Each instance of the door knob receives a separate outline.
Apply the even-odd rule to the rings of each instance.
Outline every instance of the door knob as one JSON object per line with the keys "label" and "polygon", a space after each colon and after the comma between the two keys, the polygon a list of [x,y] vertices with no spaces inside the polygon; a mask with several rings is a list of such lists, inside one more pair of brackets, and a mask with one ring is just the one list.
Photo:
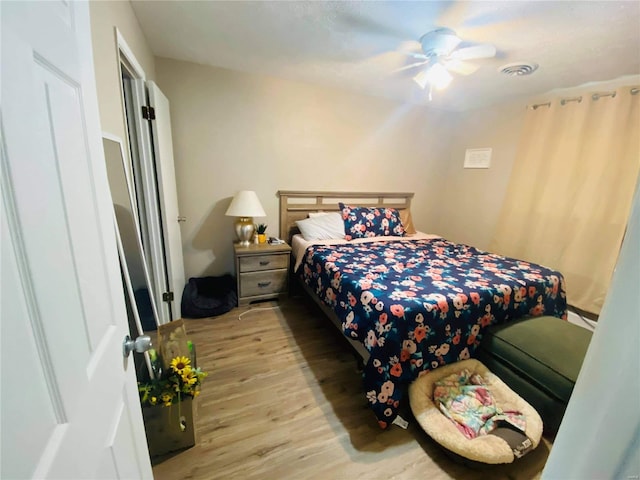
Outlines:
{"label": "door knob", "polygon": [[135,340],[131,339],[129,335],[127,335],[124,340],[123,345],[123,354],[126,359],[133,350],[137,353],[142,353],[149,350],[152,346],[151,338],[147,335],[138,336]]}

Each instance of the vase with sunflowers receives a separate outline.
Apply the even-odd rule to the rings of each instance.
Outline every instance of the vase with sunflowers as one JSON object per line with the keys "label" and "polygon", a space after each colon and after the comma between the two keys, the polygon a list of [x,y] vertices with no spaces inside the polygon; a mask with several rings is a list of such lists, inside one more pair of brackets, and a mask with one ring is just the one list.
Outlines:
{"label": "vase with sunflowers", "polygon": [[167,370],[163,371],[161,360],[155,350],[150,350],[149,354],[151,362],[151,367],[155,377],[145,382],[139,382],[138,388],[142,405],[148,405],[152,406],[160,404],[167,407],[180,402],[187,397],[196,398],[200,393],[200,387],[207,374],[193,365],[191,359],[185,356],[178,356],[172,359]]}
{"label": "vase with sunflowers", "polygon": [[147,379],[138,383],[138,387],[150,454],[154,457],[173,451],[189,447],[195,445],[194,400],[199,394],[202,382],[208,374],[195,365],[194,346],[188,341],[191,356],[178,355],[165,362],[155,350],[150,350],[149,354],[152,374]]}

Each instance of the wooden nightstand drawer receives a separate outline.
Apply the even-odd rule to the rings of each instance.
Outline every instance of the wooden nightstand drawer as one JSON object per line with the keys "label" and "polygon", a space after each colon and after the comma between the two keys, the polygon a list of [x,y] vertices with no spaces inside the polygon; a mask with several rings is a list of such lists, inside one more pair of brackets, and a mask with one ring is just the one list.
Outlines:
{"label": "wooden nightstand drawer", "polygon": [[289,262],[289,253],[284,254],[270,254],[250,256],[241,257],[239,260],[240,268],[240,272],[251,272],[264,270],[287,269]]}
{"label": "wooden nightstand drawer", "polygon": [[288,270],[284,269],[282,270],[248,273],[242,274],[239,281],[240,285],[240,292],[239,297],[250,297],[255,296],[281,293],[286,292]]}
{"label": "wooden nightstand drawer", "polygon": [[254,301],[271,299],[283,297],[287,294],[288,286],[289,267],[291,247],[285,243],[276,245],[264,244],[254,244],[244,247],[237,244],[234,247],[238,297],[238,306],[246,305]]}

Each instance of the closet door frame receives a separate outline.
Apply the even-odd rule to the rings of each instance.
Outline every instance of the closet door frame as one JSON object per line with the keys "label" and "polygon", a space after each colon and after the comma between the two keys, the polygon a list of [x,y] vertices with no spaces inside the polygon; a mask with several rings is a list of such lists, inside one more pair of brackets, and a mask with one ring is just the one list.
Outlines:
{"label": "closet door frame", "polygon": [[144,71],[119,31],[115,28],[119,58],[118,65],[122,88],[122,99],[125,115],[125,132],[131,158],[132,175],[134,179],[142,239],[145,253],[150,271],[154,302],[158,316],[158,325],[166,324],[172,320],[171,304],[163,299],[169,290],[169,284],[162,228],[152,142],[148,120],[143,115],[143,107],[147,106],[146,76]]}

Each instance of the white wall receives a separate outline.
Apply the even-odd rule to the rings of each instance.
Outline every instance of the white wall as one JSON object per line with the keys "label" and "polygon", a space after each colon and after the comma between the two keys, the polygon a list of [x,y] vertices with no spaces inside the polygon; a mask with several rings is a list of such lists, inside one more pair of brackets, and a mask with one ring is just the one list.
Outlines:
{"label": "white wall", "polygon": [[[103,131],[110,133],[124,140],[126,129],[119,65],[118,50],[114,28],[117,27],[143,69],[148,80],[155,80],[155,59],[149,47],[129,1],[91,1],[90,9],[92,42],[101,127]],[[125,148],[127,155],[129,149]]]}
{"label": "white wall", "polygon": [[[473,245],[481,249],[489,249],[499,216],[523,128],[527,105],[548,101],[552,95],[560,95],[570,97],[587,94],[597,91],[608,91],[624,85],[640,84],[640,76],[634,75],[603,82],[597,82],[558,90],[520,101],[459,113],[453,119],[453,133],[446,170],[445,182],[448,187],[444,190],[439,207],[439,214],[436,231],[452,241]],[[493,148],[493,154],[490,169],[463,169],[465,149],[482,147]]]}
{"label": "white wall", "polygon": [[[315,190],[410,191],[416,194],[412,209],[417,229],[440,234],[451,240],[488,250],[499,216],[521,134],[527,105],[546,96],[460,113],[443,112],[422,107],[413,107],[345,91],[156,57],[156,81],[170,101],[180,212],[188,218],[182,229],[186,277],[220,274],[233,271],[232,252],[233,220],[223,215],[234,193],[242,189],[256,190],[268,216],[257,221],[269,224],[269,234],[277,234],[277,191],[283,189]],[[491,169],[463,169],[465,149],[487,147],[493,148]],[[563,90],[568,96],[630,83],[627,78]]]}
{"label": "white wall", "polygon": [[[437,232],[453,242],[469,244],[481,249],[487,250],[498,220],[512,168],[524,120],[525,104],[519,103],[503,105],[460,113],[455,116],[452,141],[449,151],[445,181],[448,186],[444,191],[441,199]],[[490,169],[463,169],[466,150],[473,148],[493,148]]]}
{"label": "white wall", "polygon": [[182,229],[186,276],[216,275],[233,271],[232,244],[234,239],[232,218],[223,216],[233,196],[240,189],[256,190],[267,214],[267,218],[255,220],[269,224],[268,234],[278,234],[278,190],[410,191],[415,193],[412,209],[417,229],[433,232],[440,207],[439,200],[449,154],[452,114],[398,104],[390,101],[317,86],[161,58],[156,58],[157,83],[171,102],[172,127],[180,213],[188,218]]}

